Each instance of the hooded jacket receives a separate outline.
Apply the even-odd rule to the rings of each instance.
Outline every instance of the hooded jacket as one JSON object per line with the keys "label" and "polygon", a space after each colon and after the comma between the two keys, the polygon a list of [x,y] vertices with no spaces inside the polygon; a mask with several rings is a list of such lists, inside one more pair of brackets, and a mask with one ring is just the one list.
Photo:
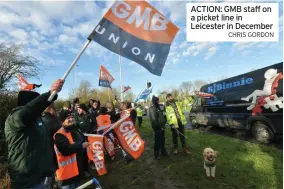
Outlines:
{"label": "hooded jacket", "polygon": [[[52,103],[48,101],[48,99],[51,93],[47,92],[42,94],[26,104],[13,109],[11,113],[6,120],[5,125],[5,134],[8,150],[8,170],[11,182],[12,188],[17,189],[30,188],[42,181],[46,177],[52,176],[56,169],[53,157],[53,153],[52,142],[50,138],[50,134],[47,128],[44,124],[41,118],[42,112]],[[54,100],[58,97],[56,96]]]}
{"label": "hooded jacket", "polygon": [[152,99],[152,104],[150,108],[149,109],[149,115],[151,124],[153,129],[155,130],[159,130],[165,128],[165,126],[166,120],[161,109],[160,108],[158,101],[158,98],[154,96]]}

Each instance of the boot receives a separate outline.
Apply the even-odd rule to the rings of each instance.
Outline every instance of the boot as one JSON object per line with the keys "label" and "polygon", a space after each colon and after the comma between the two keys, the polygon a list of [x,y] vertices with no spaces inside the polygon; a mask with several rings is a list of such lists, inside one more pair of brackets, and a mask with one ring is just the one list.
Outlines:
{"label": "boot", "polygon": [[183,152],[187,154],[191,154],[191,152],[187,149],[189,148],[185,147],[183,148]]}
{"label": "boot", "polygon": [[160,159],[159,155],[159,151],[154,151],[154,160],[159,160]]}

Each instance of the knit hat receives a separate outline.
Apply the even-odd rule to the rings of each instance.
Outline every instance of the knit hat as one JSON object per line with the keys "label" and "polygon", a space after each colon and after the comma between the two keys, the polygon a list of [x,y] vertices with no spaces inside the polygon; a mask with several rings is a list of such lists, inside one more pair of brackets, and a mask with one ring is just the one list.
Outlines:
{"label": "knit hat", "polygon": [[20,91],[18,94],[18,106],[25,106],[25,105],[33,100],[40,95],[39,93],[32,91]]}
{"label": "knit hat", "polygon": [[79,104],[79,107],[77,108],[80,108],[86,112],[88,112],[88,109],[86,105],[84,104]]}
{"label": "knit hat", "polygon": [[72,113],[69,111],[67,110],[63,110],[59,112],[59,118],[62,124],[70,115],[71,117]]}

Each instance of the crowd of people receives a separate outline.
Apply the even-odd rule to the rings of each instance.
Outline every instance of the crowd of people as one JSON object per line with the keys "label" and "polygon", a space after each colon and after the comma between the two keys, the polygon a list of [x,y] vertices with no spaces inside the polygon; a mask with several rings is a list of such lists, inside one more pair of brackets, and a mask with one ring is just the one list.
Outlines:
{"label": "crowd of people", "polygon": [[[98,134],[102,134],[104,126],[108,126],[116,122],[125,114],[127,110],[130,110],[130,117],[133,123],[138,122],[138,127],[142,127],[143,117],[143,112],[141,106],[132,107],[131,102],[121,102],[119,110],[115,108],[113,102],[108,102],[102,105],[99,100],[90,99],[88,105],[81,103],[79,98],[75,98],[72,102],[67,101],[63,106],[61,110],[57,112],[54,103],[57,98],[57,94],[51,102],[48,101],[50,94],[54,91],[60,92],[65,81],[59,79],[54,82],[48,92],[42,94],[32,91],[20,91],[18,95],[18,106],[14,109],[8,117],[5,124],[5,136],[8,149],[8,172],[10,179],[11,185],[13,189],[50,189],[54,187],[65,189],[74,189],[79,186],[80,182],[84,177],[89,176],[89,170],[96,167],[88,161],[87,150],[90,144],[83,133]],[[187,147],[184,135],[184,126],[186,122],[183,110],[179,103],[174,100],[171,94],[167,94],[166,110],[161,110],[158,97],[153,96],[152,100],[152,104],[149,110],[150,121],[154,132],[155,143],[154,148],[154,159],[158,160],[161,156],[168,156],[168,152],[165,148],[165,127],[167,121],[170,126],[172,133],[174,150],[173,153],[178,155],[178,135],[180,138],[184,153],[191,154]],[[109,156],[113,160],[114,156]]]}

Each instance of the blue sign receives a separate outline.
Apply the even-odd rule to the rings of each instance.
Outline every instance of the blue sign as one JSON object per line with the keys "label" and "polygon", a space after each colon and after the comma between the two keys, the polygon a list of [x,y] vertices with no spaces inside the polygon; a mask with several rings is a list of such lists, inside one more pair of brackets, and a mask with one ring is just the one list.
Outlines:
{"label": "blue sign", "polygon": [[210,86],[208,86],[208,91],[206,92],[210,93],[214,93],[213,94],[219,91],[227,89],[234,88],[246,85],[249,85],[253,83],[253,78],[246,78],[246,80],[245,77],[241,78],[240,80],[227,83],[225,82],[219,83],[215,83]]}

